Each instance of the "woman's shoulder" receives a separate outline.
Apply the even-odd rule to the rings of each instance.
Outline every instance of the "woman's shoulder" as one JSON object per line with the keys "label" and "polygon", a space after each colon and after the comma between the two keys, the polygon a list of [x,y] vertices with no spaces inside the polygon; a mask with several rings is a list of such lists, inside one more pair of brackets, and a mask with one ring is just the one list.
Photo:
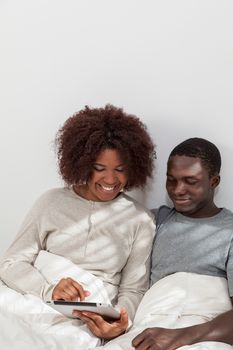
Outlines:
{"label": "woman's shoulder", "polygon": [[124,193],[123,196],[124,200],[131,206],[133,210],[139,214],[143,214],[143,213],[147,216],[153,219],[154,219],[154,214],[144,205],[134,198],[129,195]]}
{"label": "woman's shoulder", "polygon": [[70,190],[68,188],[64,187],[59,187],[61,188],[54,188],[47,190],[40,195],[35,202],[35,205],[40,207],[45,208],[52,204],[53,203],[57,203],[64,200],[65,197],[71,195],[69,194]]}

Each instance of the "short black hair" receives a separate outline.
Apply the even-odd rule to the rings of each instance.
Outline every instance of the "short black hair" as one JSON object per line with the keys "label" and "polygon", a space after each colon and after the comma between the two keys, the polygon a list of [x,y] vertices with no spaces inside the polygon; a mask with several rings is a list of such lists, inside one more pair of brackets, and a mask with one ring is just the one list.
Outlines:
{"label": "short black hair", "polygon": [[221,157],[220,152],[216,146],[211,142],[207,140],[202,138],[194,137],[195,138],[190,138],[182,142],[175,147],[170,153],[169,158],[176,155],[189,157],[200,158],[202,164],[207,170],[210,176],[214,176],[220,174],[221,164]]}

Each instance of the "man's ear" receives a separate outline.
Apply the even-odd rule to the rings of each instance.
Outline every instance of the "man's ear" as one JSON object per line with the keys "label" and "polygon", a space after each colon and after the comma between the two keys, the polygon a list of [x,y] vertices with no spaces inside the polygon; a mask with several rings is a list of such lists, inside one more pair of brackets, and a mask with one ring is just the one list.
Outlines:
{"label": "man's ear", "polygon": [[219,184],[220,182],[220,175],[216,175],[212,177],[211,180],[211,186],[214,190]]}

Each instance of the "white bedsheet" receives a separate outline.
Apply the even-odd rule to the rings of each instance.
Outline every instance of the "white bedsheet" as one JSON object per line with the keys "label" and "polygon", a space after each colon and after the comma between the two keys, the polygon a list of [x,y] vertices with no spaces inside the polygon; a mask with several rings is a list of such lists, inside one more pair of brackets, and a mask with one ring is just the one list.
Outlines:
{"label": "white bedsheet", "polygon": [[[97,347],[98,350],[132,350],[131,342],[133,338],[146,328],[151,327],[179,328],[193,325],[203,323],[232,308],[231,301],[229,297],[226,280],[223,278],[181,272],[163,278],[151,287],[144,296],[138,308],[134,321],[134,325],[129,332],[109,342],[103,347]],[[204,342],[178,348],[184,350],[232,350],[232,346],[218,342]]]}
{"label": "white bedsheet", "polygon": [[[23,295],[9,288],[1,282],[0,287],[0,350],[59,350],[85,350],[100,345],[100,340],[89,332],[86,326],[76,319],[69,319],[54,310],[37,297],[29,294]],[[58,281],[63,277],[71,277],[81,282],[92,294],[86,299],[90,301],[110,302],[102,281],[81,269],[67,259],[42,251],[39,255],[35,265],[51,284]]]}
{"label": "white bedsheet", "polygon": [[[228,293],[226,280],[222,278],[186,273],[177,273],[166,277],[158,282],[147,291],[140,304],[135,317],[134,325],[129,332],[107,343],[104,347],[100,345],[100,340],[91,334],[87,328],[79,320],[69,319],[55,311],[33,295],[22,295],[0,283],[0,350],[88,350],[92,349],[105,350],[132,350],[131,343],[132,339],[145,328],[156,326],[172,328],[178,328],[205,322],[211,319],[219,314],[232,308],[231,302]],[[101,281],[92,275],[82,270],[68,260],[45,252],[41,252],[36,263],[37,268],[42,272],[51,283],[57,282],[60,278],[69,276],[80,281],[93,294],[87,299],[102,302],[109,302],[107,293]],[[186,350],[233,350],[231,346],[223,343],[211,342],[204,342],[189,346],[185,346],[179,349]]]}

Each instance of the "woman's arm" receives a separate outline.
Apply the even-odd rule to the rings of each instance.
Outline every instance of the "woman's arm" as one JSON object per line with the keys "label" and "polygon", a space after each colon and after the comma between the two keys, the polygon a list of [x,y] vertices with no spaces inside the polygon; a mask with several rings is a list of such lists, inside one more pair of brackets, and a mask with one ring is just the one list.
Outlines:
{"label": "woman's arm", "polygon": [[39,230],[39,218],[41,214],[41,207],[39,199],[29,212],[20,229],[15,239],[0,261],[0,277],[8,286],[21,293],[30,293],[38,296],[44,298],[48,297],[51,293],[54,286],[51,286],[34,266],[35,260],[40,250],[45,249],[44,244],[45,238]]}
{"label": "woman's arm", "polygon": [[89,294],[79,283],[71,278],[63,278],[55,285],[52,281],[48,282],[36,267],[36,260],[41,250],[53,250],[62,245],[61,237],[65,226],[64,219],[67,215],[65,212],[66,206],[65,202],[64,191],[54,189],[46,192],[36,201],[23,223],[16,238],[0,261],[0,278],[10,287],[22,293],[31,293],[45,300],[58,299],[74,300],[78,298],[82,300]]}
{"label": "woman's arm", "polygon": [[121,307],[125,307],[128,313],[131,320],[133,320],[136,310],[144,294],[147,290],[149,286],[150,265],[151,251],[152,247],[152,243],[155,232],[155,227],[154,222],[152,218],[148,217],[145,222],[141,222],[135,234],[134,240],[132,243],[132,248],[126,264],[122,271],[120,284],[118,294],[118,301],[117,306]]}
{"label": "woman's arm", "polygon": [[126,264],[122,271],[118,297],[118,301],[117,306],[121,308],[121,317],[118,321],[110,322],[105,321],[100,315],[88,312],[81,312],[75,311],[74,315],[80,317],[94,334],[99,337],[106,339],[111,339],[116,337],[125,332],[131,322],[128,318],[128,313],[131,320],[133,319],[136,309],[141,299],[149,285],[150,261],[152,242],[155,231],[155,226],[152,218],[150,218],[145,212],[145,216],[141,216],[139,220],[140,220],[135,233],[131,251]]}

